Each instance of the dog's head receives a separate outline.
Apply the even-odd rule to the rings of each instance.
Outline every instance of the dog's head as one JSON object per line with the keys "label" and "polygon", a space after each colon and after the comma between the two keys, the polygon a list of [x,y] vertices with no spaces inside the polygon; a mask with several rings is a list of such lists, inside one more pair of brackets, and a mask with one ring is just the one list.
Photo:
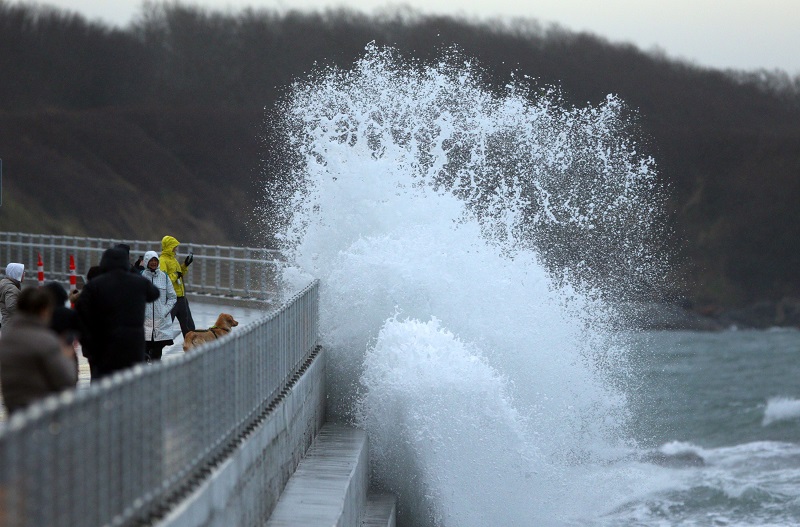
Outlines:
{"label": "dog's head", "polygon": [[233,327],[238,326],[238,322],[234,318],[232,315],[225,313],[221,313],[219,316],[215,325],[218,327],[223,328],[230,330]]}

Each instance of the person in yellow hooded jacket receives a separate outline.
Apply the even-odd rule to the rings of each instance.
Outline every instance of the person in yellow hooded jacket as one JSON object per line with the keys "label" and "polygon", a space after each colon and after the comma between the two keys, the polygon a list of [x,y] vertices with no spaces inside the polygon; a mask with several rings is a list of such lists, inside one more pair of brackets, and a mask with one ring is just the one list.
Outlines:
{"label": "person in yellow hooded jacket", "polygon": [[180,325],[182,334],[185,336],[187,332],[195,330],[195,326],[185,293],[184,275],[187,273],[188,267],[193,262],[193,256],[191,253],[185,258],[183,263],[179,263],[177,257],[177,252],[180,242],[172,236],[167,235],[162,238],[162,250],[159,260],[159,267],[168,276],[172,283],[177,296],[177,300],[171,312],[172,321],[177,318]]}

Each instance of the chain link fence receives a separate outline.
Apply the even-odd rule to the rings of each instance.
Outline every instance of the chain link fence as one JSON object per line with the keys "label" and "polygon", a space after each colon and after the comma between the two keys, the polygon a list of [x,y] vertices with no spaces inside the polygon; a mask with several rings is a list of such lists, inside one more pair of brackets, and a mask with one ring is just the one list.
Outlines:
{"label": "chain link fence", "polygon": [[[269,249],[181,243],[178,260],[182,262],[185,256],[192,252],[195,258],[184,279],[189,292],[203,294],[257,299],[270,301],[274,299],[277,289],[276,279],[279,266],[284,263],[281,252]],[[70,273],[68,257],[73,256],[77,274],[83,278],[90,267],[98,265],[103,252],[118,243],[127,243],[131,248],[131,257],[133,261],[150,249],[161,254],[161,241],[128,240],[44,235],[10,232],[0,232],[0,272],[4,273],[6,263],[15,262],[24,264],[26,281],[35,282],[39,255],[44,265],[46,281],[58,281],[68,285]]]}
{"label": "chain link fence", "polygon": [[[71,390],[49,398],[13,415],[0,429],[0,527],[75,527],[109,525],[147,525],[165,514],[173,504],[233,450],[241,439],[269,413],[278,397],[314,355],[317,346],[319,285],[316,280],[264,318],[195,351],[158,364],[137,366],[80,390]],[[36,237],[37,246],[23,247],[24,234],[12,240],[0,239],[0,260],[27,263],[37,250],[47,251],[47,257],[60,258],[62,252],[83,250],[81,258],[96,256],[111,244],[110,240],[58,237]],[[225,281],[214,278],[203,286],[235,294],[266,295],[268,289],[255,289],[245,280]],[[206,277],[232,265],[213,261],[236,253],[220,247],[220,256],[205,252],[209,246],[193,246],[197,258],[206,258]],[[237,265],[255,260],[254,253],[243,252]],[[251,272],[261,272],[262,267],[252,265]]]}

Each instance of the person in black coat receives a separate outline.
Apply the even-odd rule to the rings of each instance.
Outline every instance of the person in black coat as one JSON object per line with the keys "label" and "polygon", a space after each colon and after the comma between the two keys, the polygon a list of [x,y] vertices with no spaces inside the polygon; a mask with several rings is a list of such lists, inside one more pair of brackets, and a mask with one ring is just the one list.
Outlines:
{"label": "person in black coat", "polygon": [[83,350],[89,354],[92,381],[145,361],[144,324],[145,303],[156,301],[160,291],[141,275],[129,273],[130,265],[127,252],[120,248],[112,248],[104,251],[100,265],[102,274],[87,282],[77,300],[76,308],[81,324]]}
{"label": "person in black coat", "polygon": [[[141,274],[144,269],[143,260],[143,256],[140,256],[135,262],[130,264],[130,268],[130,272],[135,273]],[[123,243],[118,243],[113,246],[116,248],[122,249],[127,253],[128,262],[130,263],[130,245]]]}

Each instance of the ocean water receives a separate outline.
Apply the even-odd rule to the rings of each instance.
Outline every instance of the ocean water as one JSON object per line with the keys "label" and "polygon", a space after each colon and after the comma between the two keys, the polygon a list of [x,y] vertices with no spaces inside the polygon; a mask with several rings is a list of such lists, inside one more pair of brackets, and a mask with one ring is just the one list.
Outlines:
{"label": "ocean water", "polygon": [[[674,525],[787,526],[800,524],[800,366],[797,359],[800,352],[800,331],[792,329],[776,329],[768,331],[728,331],[716,333],[679,332],[650,332],[637,335],[634,349],[640,360],[641,383],[637,396],[631,398],[632,424],[630,429],[641,448],[674,456],[674,465],[646,467],[653,478],[664,478],[664,487],[653,493],[633,499],[596,521],[597,525]],[[680,455],[694,454],[689,463],[681,463]],[[697,459],[702,459],[702,465],[691,464]]]}
{"label": "ocean water", "polygon": [[[599,104],[577,108],[564,103],[558,92],[521,75],[501,90],[486,88],[480,69],[452,50],[437,65],[422,65],[393,51],[370,46],[350,70],[320,70],[297,82],[270,121],[285,147],[275,157],[280,180],[268,188],[264,215],[272,223],[292,264],[282,278],[289,292],[313,277],[321,279],[321,342],[328,350],[329,418],[362,426],[370,436],[371,484],[398,496],[398,523],[405,526],[744,525],[784,522],[794,514],[790,469],[776,487],[758,485],[771,463],[792,460],[792,443],[773,431],[793,429],[798,402],[790,389],[751,395],[743,378],[715,381],[714,401],[696,399],[721,369],[702,363],[703,349],[725,354],[727,345],[690,347],[691,334],[646,334],[621,331],[624,321],[616,308],[618,301],[660,288],[669,268],[669,255],[663,252],[665,191],[658,182],[656,161],[639,152],[630,109],[611,94]],[[749,431],[731,424],[743,418],[735,412],[752,412]]]}

